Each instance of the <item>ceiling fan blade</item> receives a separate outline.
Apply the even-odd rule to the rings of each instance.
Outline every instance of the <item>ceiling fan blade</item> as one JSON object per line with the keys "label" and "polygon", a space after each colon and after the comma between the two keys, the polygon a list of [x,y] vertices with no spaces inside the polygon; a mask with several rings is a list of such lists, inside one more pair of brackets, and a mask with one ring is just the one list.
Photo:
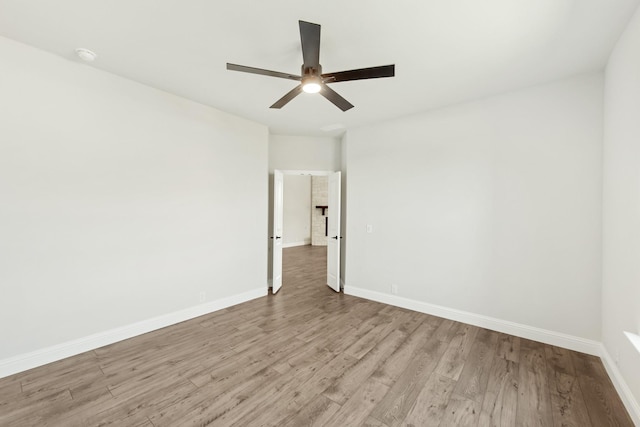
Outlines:
{"label": "ceiling fan blade", "polygon": [[270,108],[279,109],[281,108],[302,92],[302,85],[299,85],[286,94],[272,105],[271,104]]}
{"label": "ceiling fan blade", "polygon": [[286,73],[257,68],[239,65],[235,64],[227,63],[227,70],[237,71],[255,74],[263,75],[288,79],[299,81],[302,79],[298,76]]}
{"label": "ceiling fan blade", "polygon": [[309,68],[318,69],[319,67],[320,34],[320,25],[303,21],[299,21],[300,32],[303,58],[303,68]]}
{"label": "ceiling fan blade", "polygon": [[339,108],[344,112],[354,107],[354,106],[336,92],[327,86],[328,85],[323,84],[320,93],[323,96]]}
{"label": "ceiling fan blade", "polygon": [[330,83],[355,80],[378,78],[389,77],[393,77],[395,74],[395,64],[390,65],[380,66],[338,72],[322,74],[322,78],[325,83]]}

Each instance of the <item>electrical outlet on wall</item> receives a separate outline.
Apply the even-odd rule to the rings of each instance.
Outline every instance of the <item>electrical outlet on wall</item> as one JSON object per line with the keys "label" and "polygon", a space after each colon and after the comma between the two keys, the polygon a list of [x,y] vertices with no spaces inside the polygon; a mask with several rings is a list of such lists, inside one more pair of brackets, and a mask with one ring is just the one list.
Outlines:
{"label": "electrical outlet on wall", "polygon": [[198,296],[198,299],[200,303],[204,303],[206,299],[206,292],[200,292]]}
{"label": "electrical outlet on wall", "polygon": [[397,294],[398,292],[398,288],[396,284],[391,284],[391,293],[393,294]]}

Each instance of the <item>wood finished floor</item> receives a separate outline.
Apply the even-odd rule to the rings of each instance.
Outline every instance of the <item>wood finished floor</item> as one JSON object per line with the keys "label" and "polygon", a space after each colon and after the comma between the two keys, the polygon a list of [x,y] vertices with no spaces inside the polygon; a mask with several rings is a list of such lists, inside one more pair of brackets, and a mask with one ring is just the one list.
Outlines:
{"label": "wood finished floor", "polygon": [[89,426],[100,425],[133,426],[231,425],[246,426],[398,426],[629,426],[633,425],[598,358],[448,320],[332,292],[325,284],[326,249],[307,246],[284,250],[284,286],[276,296],[271,295],[0,380],[0,426]]}

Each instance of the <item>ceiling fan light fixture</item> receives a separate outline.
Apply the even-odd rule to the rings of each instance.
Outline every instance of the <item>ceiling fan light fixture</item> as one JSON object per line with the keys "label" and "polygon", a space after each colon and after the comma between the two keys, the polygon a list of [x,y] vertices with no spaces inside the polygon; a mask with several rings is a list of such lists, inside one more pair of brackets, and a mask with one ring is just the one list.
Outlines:
{"label": "ceiling fan light fixture", "polygon": [[302,88],[304,92],[309,93],[316,93],[320,92],[321,88],[321,80],[315,77],[310,77],[312,78],[308,78],[303,82],[303,86]]}
{"label": "ceiling fan light fixture", "polygon": [[319,84],[315,83],[308,83],[303,86],[303,90],[307,93],[317,93],[320,91],[321,87]]}

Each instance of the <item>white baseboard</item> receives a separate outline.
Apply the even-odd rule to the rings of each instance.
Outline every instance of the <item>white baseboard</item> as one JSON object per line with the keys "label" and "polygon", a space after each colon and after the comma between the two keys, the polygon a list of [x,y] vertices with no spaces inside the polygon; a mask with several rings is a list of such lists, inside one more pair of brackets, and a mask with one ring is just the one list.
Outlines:
{"label": "white baseboard", "polygon": [[600,342],[553,331],[543,329],[487,316],[441,306],[397,296],[350,286],[345,286],[344,290],[345,294],[359,297],[420,312],[465,323],[508,334],[593,355],[600,356],[601,352],[601,346]]}
{"label": "white baseboard", "polygon": [[288,248],[293,247],[310,245],[311,244],[311,240],[310,239],[308,240],[301,241],[295,242],[283,243],[282,247],[284,248]]}
{"label": "white baseboard", "polygon": [[188,320],[234,305],[267,295],[268,291],[266,287],[261,288],[202,304],[186,309],[145,320],[121,327],[88,336],[6,359],[0,360],[0,378],[8,376],[101,347]]}
{"label": "white baseboard", "polygon": [[614,361],[602,343],[595,341],[521,324],[463,311],[383,293],[350,286],[346,286],[343,293],[347,294],[444,318],[445,318],[525,338],[589,354],[600,357],[606,370],[632,419],[635,425],[640,427],[640,405],[632,393]]}
{"label": "white baseboard", "polygon": [[629,388],[613,359],[607,350],[604,344],[600,344],[600,356],[606,370],[632,419],[636,426],[640,426],[640,405]]}

